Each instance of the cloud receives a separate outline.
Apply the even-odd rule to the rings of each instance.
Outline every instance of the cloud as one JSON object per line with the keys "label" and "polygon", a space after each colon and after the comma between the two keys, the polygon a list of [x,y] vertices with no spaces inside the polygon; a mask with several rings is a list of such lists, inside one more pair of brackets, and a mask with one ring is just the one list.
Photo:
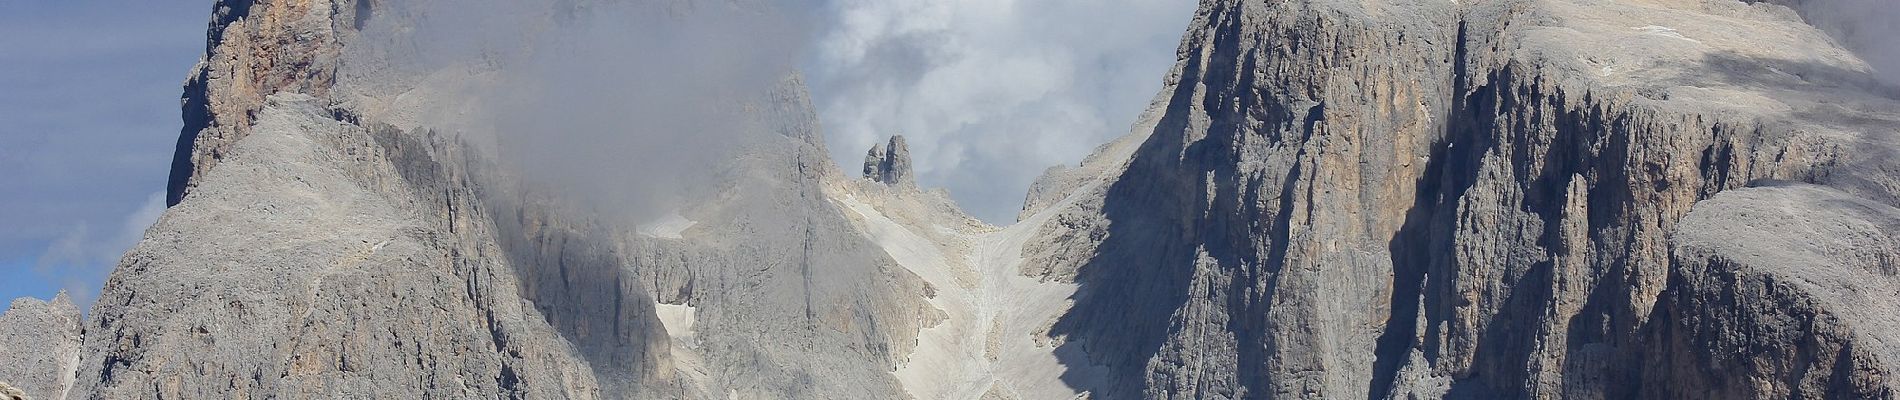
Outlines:
{"label": "cloud", "polygon": [[1795,7],[1809,23],[1828,33],[1844,46],[1853,51],[1876,70],[1876,75],[1886,81],[1900,83],[1900,1],[1890,0],[1819,0],[1801,2]]}
{"label": "cloud", "polygon": [[98,295],[100,284],[115,267],[124,253],[143,238],[145,230],[156,222],[165,209],[164,192],[149,194],[140,207],[122,218],[114,229],[95,233],[87,223],[81,222],[75,225],[65,234],[54,241],[38,259],[35,265],[36,272],[58,280],[62,290],[67,291],[81,307],[88,306]]}
{"label": "cloud", "polygon": [[739,121],[739,100],[759,98],[793,71],[794,53],[805,46],[803,23],[768,7],[748,8],[704,7],[687,11],[659,12],[643,6],[604,6],[563,25],[562,32],[535,46],[534,54],[507,71],[502,91],[509,94],[496,107],[494,126],[500,131],[503,153],[529,177],[543,184],[550,184],[595,208],[645,221],[679,207],[678,200],[710,177],[701,176],[726,157],[749,131]]}
{"label": "cloud", "polygon": [[1158,0],[833,0],[826,5],[831,27],[821,34],[808,68],[833,157],[843,165],[858,165],[864,150],[883,137],[900,133],[907,137],[922,185],[947,187],[955,199],[976,216],[994,222],[1008,222],[1014,217],[1030,182],[1049,166],[1076,163],[1094,147],[1125,133],[1159,88],[1164,74],[1174,61],[1178,40],[1195,7],[1194,2]]}
{"label": "cloud", "polygon": [[[526,180],[554,192],[603,218],[628,217],[637,221],[667,213],[694,184],[747,133],[738,120],[740,100],[758,98],[792,73],[799,53],[809,47],[810,16],[785,10],[797,0],[686,3],[650,2],[569,3],[560,0],[457,2],[415,0],[392,3],[378,13],[406,13],[404,18],[371,17],[371,41],[411,47],[388,52],[392,63],[426,71],[475,64],[490,81],[474,86],[477,113],[443,115],[430,126],[461,126],[466,134],[495,139],[502,161]],[[401,21],[403,26],[384,25],[378,21]]]}

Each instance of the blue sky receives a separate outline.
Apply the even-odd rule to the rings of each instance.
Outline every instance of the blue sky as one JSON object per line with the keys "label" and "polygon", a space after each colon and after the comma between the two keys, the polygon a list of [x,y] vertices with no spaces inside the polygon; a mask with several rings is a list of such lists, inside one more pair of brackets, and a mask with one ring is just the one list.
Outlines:
{"label": "blue sky", "polygon": [[119,255],[137,240],[138,234],[156,215],[152,195],[162,194],[172,147],[181,125],[178,107],[181,84],[202,50],[210,6],[208,1],[164,0],[61,1],[53,0],[0,0],[0,189],[0,270],[0,301],[22,296],[46,298],[66,288],[86,302],[94,295]]}

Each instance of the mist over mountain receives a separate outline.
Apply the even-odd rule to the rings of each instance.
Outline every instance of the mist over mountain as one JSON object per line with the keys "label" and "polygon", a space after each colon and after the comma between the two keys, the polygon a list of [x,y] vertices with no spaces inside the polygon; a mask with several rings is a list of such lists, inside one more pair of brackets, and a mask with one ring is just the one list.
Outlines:
{"label": "mist over mountain", "polygon": [[720,164],[735,155],[743,127],[732,115],[742,113],[734,99],[762,96],[792,72],[799,53],[809,45],[813,22],[787,2],[679,4],[636,2],[575,3],[563,1],[463,3],[457,2],[401,1],[374,8],[361,18],[361,38],[375,62],[397,72],[468,68],[468,81],[448,86],[460,103],[449,106],[427,105],[415,113],[416,125],[453,128],[453,133],[492,143],[498,160],[525,180],[563,194],[563,199],[601,219],[633,224],[665,214],[701,188]]}
{"label": "mist over mountain", "polygon": [[[1196,8],[1158,2],[654,1],[218,0],[212,11],[205,54],[184,83],[181,129],[162,214],[122,258],[85,313],[67,297],[16,300],[0,320],[0,391],[42,399],[293,398],[1036,399],[1893,398],[1900,389],[1900,157],[1900,96],[1879,77],[1890,73],[1882,3],[1724,0],[1201,1]],[[1171,49],[1173,66],[1148,72],[1154,55]]]}
{"label": "mist over mountain", "polygon": [[1807,22],[1827,33],[1841,45],[1855,52],[1874,69],[1883,80],[1890,83],[1900,82],[1900,43],[1893,39],[1900,36],[1900,25],[1893,22],[1900,18],[1900,3],[1875,0],[1842,0],[1838,1],[1784,1],[1794,6]]}
{"label": "mist over mountain", "polygon": [[945,187],[962,207],[987,222],[1003,224],[1015,221],[1026,189],[1046,167],[1076,164],[1098,145],[1126,133],[1163,83],[1160,78],[1174,61],[1182,24],[1193,18],[1194,2],[1139,0],[1083,1],[1072,0],[961,2],[916,0],[835,0],[817,9],[828,16],[805,65],[836,161],[849,166],[868,147],[892,135],[904,135],[917,145],[914,153],[921,182],[930,187]]}

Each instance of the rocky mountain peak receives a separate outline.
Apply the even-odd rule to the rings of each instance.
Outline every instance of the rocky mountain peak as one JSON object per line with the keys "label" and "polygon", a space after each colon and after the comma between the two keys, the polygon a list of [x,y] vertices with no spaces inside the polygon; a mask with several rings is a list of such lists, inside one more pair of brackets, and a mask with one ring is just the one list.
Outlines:
{"label": "rocky mountain peak", "polygon": [[885,143],[875,144],[867,153],[862,172],[864,178],[889,185],[895,186],[915,184],[911,168],[911,163],[906,142],[902,135],[894,135]]}

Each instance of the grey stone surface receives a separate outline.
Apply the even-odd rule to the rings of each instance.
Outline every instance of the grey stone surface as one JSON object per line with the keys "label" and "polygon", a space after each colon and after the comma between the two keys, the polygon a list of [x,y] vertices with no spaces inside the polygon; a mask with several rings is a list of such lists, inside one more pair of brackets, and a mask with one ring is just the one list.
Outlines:
{"label": "grey stone surface", "polygon": [[[404,134],[404,147],[391,130],[372,130],[338,120],[309,95],[274,95],[257,116],[257,124],[207,173],[200,175],[192,195],[167,211],[109,279],[88,323],[78,383],[69,398],[366,398],[481,397],[584,398],[613,397],[628,389],[598,375],[578,346],[547,322],[548,317],[518,295],[515,273],[501,257],[494,230],[476,211],[474,188],[457,185],[455,159],[431,150],[423,133]],[[657,364],[658,356],[624,361],[635,368]],[[442,174],[427,182],[413,180],[420,171]]]}
{"label": "grey stone surface", "polygon": [[23,397],[50,399],[63,398],[74,380],[74,371],[78,366],[82,316],[66,294],[62,291],[51,301],[28,298],[15,299],[0,317],[0,383],[0,388],[16,390]]}
{"label": "grey stone surface", "polygon": [[184,124],[175,152],[168,185],[168,204],[176,204],[197,185],[198,176],[210,170],[250,129],[255,115],[264,105],[267,97],[278,92],[302,93],[322,98],[327,97],[336,80],[344,40],[352,35],[362,21],[357,14],[368,11],[354,0],[285,1],[217,0],[213,6],[206,50],[186,81],[183,99]]}

